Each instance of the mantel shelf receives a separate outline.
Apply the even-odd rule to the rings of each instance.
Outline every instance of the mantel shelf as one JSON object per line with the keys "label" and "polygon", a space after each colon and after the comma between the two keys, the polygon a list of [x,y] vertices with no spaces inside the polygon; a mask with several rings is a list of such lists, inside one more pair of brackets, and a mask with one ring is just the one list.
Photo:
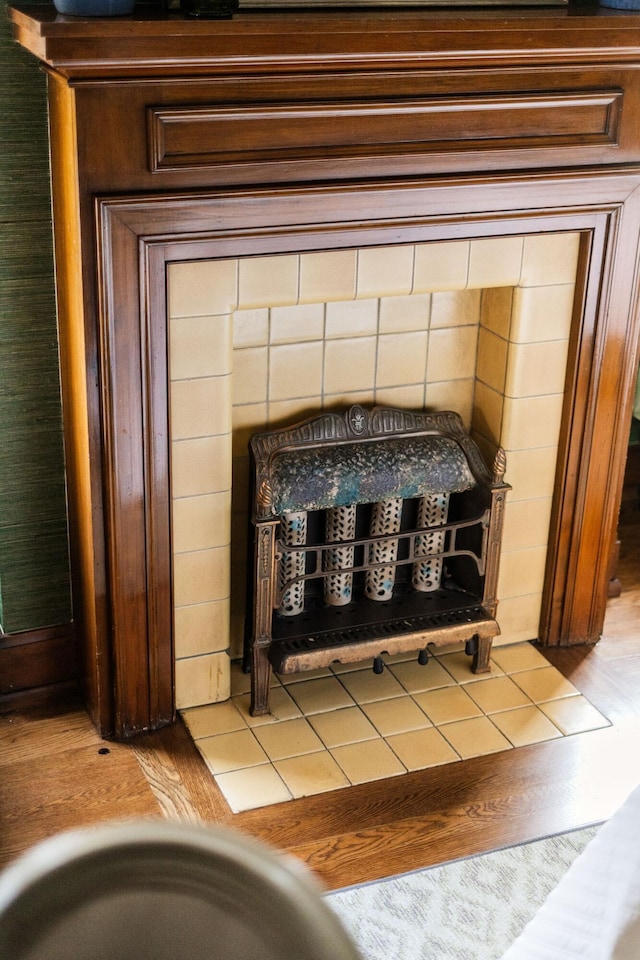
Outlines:
{"label": "mantel shelf", "polygon": [[199,75],[213,71],[246,68],[248,61],[257,72],[275,64],[286,70],[297,64],[358,67],[388,64],[407,68],[422,63],[430,66],[462,64],[488,67],[505,62],[526,64],[566,62],[568,49],[573,63],[600,62],[613,47],[619,60],[635,60],[640,48],[640,15],[592,5],[544,7],[422,9],[241,11],[229,20],[196,19],[142,5],[129,17],[83,18],[58,15],[52,5],[18,5],[9,9],[17,40],[48,66],[71,78],[130,76],[136,74],[151,76]]}

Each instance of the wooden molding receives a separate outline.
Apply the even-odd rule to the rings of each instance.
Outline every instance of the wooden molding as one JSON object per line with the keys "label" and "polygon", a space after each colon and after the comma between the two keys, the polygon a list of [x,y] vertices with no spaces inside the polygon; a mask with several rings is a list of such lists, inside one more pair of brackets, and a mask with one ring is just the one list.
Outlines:
{"label": "wooden molding", "polygon": [[51,627],[0,636],[0,712],[20,706],[33,703],[49,702],[78,690],[78,661],[73,624],[63,624]]}

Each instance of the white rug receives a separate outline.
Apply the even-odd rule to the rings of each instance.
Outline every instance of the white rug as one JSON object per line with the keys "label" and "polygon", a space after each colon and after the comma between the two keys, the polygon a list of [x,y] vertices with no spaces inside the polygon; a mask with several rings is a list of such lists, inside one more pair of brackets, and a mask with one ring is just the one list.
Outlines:
{"label": "white rug", "polygon": [[598,829],[594,826],[467,859],[333,892],[326,895],[327,902],[339,916],[359,947],[364,960],[498,960],[512,943]]}

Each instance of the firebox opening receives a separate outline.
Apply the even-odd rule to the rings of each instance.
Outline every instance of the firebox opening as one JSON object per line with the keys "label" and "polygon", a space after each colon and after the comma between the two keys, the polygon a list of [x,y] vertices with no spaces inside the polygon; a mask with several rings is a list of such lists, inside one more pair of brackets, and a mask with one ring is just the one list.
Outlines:
{"label": "firebox opening", "polygon": [[289,255],[175,263],[168,270],[174,626],[177,708],[226,700],[230,693],[230,662],[242,659],[248,598],[246,588],[249,467],[248,442],[253,433],[307,417],[314,411],[342,408],[351,404],[383,404],[419,410],[455,410],[489,464],[501,445],[508,458],[509,510],[503,538],[500,580],[500,644],[534,639],[538,632],[576,275],[579,233],[556,233]]}

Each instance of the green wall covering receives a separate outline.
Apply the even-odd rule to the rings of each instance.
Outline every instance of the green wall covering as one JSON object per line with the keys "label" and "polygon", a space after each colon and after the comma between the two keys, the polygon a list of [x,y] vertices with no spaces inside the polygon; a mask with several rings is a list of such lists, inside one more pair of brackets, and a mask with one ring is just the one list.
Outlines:
{"label": "green wall covering", "polygon": [[0,0],[0,571],[5,632],[10,633],[69,622],[71,616],[61,410],[54,291],[47,130],[46,80],[35,59],[13,41],[4,0]]}

